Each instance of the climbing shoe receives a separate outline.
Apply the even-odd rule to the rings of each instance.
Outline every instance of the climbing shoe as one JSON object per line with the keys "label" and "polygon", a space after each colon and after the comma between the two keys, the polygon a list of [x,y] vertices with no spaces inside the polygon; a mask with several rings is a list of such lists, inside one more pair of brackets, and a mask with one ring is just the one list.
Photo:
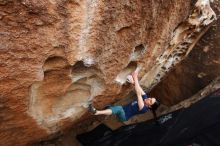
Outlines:
{"label": "climbing shoe", "polygon": [[96,107],[95,109],[92,104],[89,104],[89,108],[88,106],[89,111],[93,114],[95,114],[97,110],[96,111]]}

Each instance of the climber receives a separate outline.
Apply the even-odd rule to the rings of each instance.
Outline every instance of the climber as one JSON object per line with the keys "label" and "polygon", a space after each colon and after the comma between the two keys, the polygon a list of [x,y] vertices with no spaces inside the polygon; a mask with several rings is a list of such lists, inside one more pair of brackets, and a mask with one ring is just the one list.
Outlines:
{"label": "climber", "polygon": [[116,115],[119,120],[119,121],[123,122],[128,121],[128,119],[135,115],[140,114],[142,114],[148,111],[149,108],[153,113],[154,114],[154,118],[156,118],[156,110],[160,104],[154,97],[147,97],[147,95],[140,86],[139,84],[138,77],[138,69],[137,69],[132,73],[133,74],[128,76],[128,81],[135,86],[136,96],[137,94],[137,100],[135,100],[126,105],[122,106],[108,106],[106,109],[102,110],[96,110],[96,109],[91,103],[89,106],[89,111],[95,115]]}

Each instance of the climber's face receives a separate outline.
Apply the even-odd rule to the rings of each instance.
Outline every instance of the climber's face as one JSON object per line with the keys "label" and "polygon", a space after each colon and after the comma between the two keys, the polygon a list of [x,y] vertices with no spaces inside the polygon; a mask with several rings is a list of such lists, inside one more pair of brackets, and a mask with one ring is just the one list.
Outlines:
{"label": "climber's face", "polygon": [[147,106],[149,106],[153,105],[156,101],[156,99],[152,97],[150,97],[144,100],[144,101]]}

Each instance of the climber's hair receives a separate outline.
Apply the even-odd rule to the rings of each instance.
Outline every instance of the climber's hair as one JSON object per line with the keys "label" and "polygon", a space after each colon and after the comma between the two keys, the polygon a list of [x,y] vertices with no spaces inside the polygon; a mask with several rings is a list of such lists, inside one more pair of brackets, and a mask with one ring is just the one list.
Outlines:
{"label": "climber's hair", "polygon": [[159,106],[160,106],[160,102],[158,102],[157,99],[154,103],[154,104],[151,105],[150,108],[152,111],[156,111]]}
{"label": "climber's hair", "polygon": [[150,105],[152,106],[148,108],[152,111],[154,118],[155,123],[159,125],[159,121],[158,123],[157,118],[156,111],[160,105],[160,102],[156,100],[154,104]]}

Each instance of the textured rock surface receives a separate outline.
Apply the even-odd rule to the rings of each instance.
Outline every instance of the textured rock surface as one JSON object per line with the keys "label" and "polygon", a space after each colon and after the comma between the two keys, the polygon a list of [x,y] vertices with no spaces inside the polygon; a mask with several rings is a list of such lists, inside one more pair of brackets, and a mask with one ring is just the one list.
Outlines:
{"label": "textured rock surface", "polygon": [[[172,35],[172,39],[166,47],[166,49],[157,60],[156,65],[151,68],[144,76],[141,81],[145,86],[148,90],[152,88],[158,83],[159,83],[161,78],[166,74],[178,63],[186,57],[201,37],[208,29],[207,25],[217,19],[215,13],[210,6],[210,1],[198,0],[195,5],[195,7],[193,11],[188,18],[177,27]],[[148,77],[151,76],[151,78]]]}
{"label": "textured rock surface", "polygon": [[[159,97],[162,102],[167,105],[173,105],[183,100],[184,99],[193,95],[203,88],[213,80],[220,75],[220,44],[219,40],[220,36],[220,20],[215,21],[208,31],[205,34],[198,42],[185,60],[178,65],[169,73],[167,75],[152,91],[152,95]],[[213,9],[216,13],[218,18],[220,15],[220,1],[216,1],[216,2],[212,4]]]}
{"label": "textured rock surface", "polygon": [[[199,92],[185,100],[184,100],[179,103],[164,110],[160,113],[158,113],[158,116],[172,112],[179,109],[188,107],[192,105],[194,103],[202,99],[208,95],[209,94],[220,88],[220,77],[219,77],[214,80],[208,85],[203,89],[199,91]],[[57,146],[64,146],[68,145],[73,146],[83,146],[75,139],[74,138],[76,133],[84,133],[92,130],[89,128],[92,128],[93,130],[95,124],[88,123],[91,125],[88,125],[84,124],[83,127],[78,127],[78,130],[80,129],[81,130],[80,132],[76,130],[77,129],[72,129],[72,131],[67,134],[58,137],[58,138],[51,140],[47,141],[43,141],[39,143],[32,145],[33,146],[52,146],[50,145]],[[107,122],[103,123],[106,124],[106,123]],[[108,123],[107,126],[109,126]],[[109,121],[108,119],[107,121]],[[111,120],[110,122],[112,122]],[[110,128],[112,128],[111,126]],[[146,118],[146,115],[145,116]]]}
{"label": "textured rock surface", "polygon": [[[118,100],[127,94],[131,89],[125,84],[126,76],[138,66],[142,68],[141,76],[151,70],[153,66],[158,65],[156,59],[168,49],[163,46],[168,46],[175,28],[187,19],[194,5],[190,0],[144,1],[118,1],[52,0],[47,1],[41,0],[37,1],[33,0],[0,0],[0,62],[0,145],[8,146],[13,145],[25,145],[56,133],[89,117],[85,108],[89,100],[93,100],[97,106],[102,107],[106,104]],[[142,84],[147,88],[151,88],[156,83],[150,84],[145,84],[148,79],[156,77],[153,75],[144,76]],[[206,13],[199,16],[205,16],[204,20],[210,19]],[[203,25],[203,21],[192,25]]]}

